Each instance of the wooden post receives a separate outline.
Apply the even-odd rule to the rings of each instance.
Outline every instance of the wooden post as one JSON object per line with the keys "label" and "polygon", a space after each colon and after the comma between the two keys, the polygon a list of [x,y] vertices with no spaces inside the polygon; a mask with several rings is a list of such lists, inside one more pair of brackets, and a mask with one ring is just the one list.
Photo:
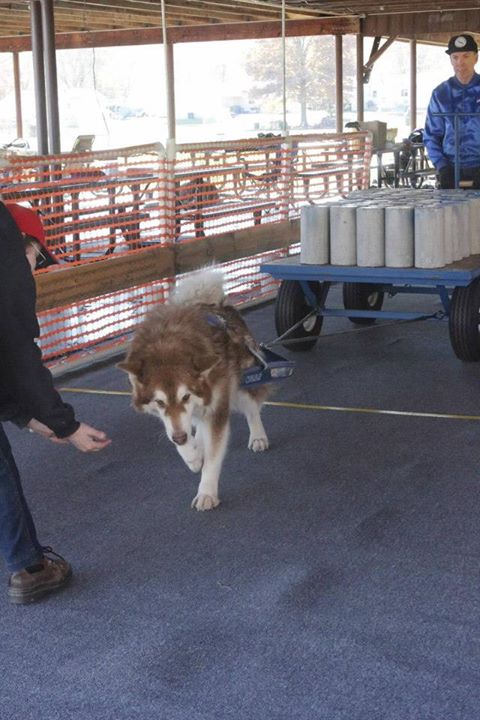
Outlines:
{"label": "wooden post", "polygon": [[343,35],[335,35],[336,83],[336,133],[342,133],[344,121],[343,120]]}
{"label": "wooden post", "polygon": [[357,65],[356,69],[357,89],[357,120],[361,122],[364,120],[364,99],[363,76],[363,67],[364,63],[363,58],[363,44],[364,36],[361,31],[356,37],[356,49]]}
{"label": "wooden post", "polygon": [[410,94],[410,128],[412,132],[417,126],[417,79],[416,75],[417,71],[417,45],[415,40],[410,40]]}
{"label": "wooden post", "polygon": [[165,51],[166,73],[166,79],[167,85],[166,89],[167,101],[167,112],[168,138],[174,140],[176,137],[176,118],[175,103],[174,80],[174,61],[173,44],[169,42],[166,45]]}
{"label": "wooden post", "polygon": [[16,134],[19,138],[23,137],[23,120],[22,113],[21,92],[20,79],[19,56],[18,52],[12,53],[13,63],[14,85],[16,116]]}
{"label": "wooden post", "polygon": [[57,77],[56,60],[55,37],[54,14],[53,4],[52,0],[41,0],[42,29],[44,56],[44,69],[46,90],[47,106],[48,132],[48,150],[50,154],[57,154],[61,151]]}
{"label": "wooden post", "polygon": [[37,149],[40,155],[48,154],[47,114],[46,111],[45,88],[45,81],[43,55],[42,22],[40,3],[36,0],[32,0],[31,5],[31,35],[35,93]]}

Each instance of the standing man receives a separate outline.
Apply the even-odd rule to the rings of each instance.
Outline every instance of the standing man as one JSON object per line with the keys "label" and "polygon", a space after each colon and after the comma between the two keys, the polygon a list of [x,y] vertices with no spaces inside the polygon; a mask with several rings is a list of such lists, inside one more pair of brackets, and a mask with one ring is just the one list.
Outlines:
{"label": "standing man", "polygon": [[474,188],[480,188],[480,76],[474,69],[478,59],[478,47],[474,38],[467,33],[450,38],[446,52],[449,56],[455,75],[434,88],[428,107],[424,135],[424,141],[429,157],[437,171],[439,186],[443,188],[455,188],[455,145],[454,116],[442,117],[434,113],[478,113],[478,117],[471,115],[458,118],[459,135],[458,140],[458,155],[460,170],[460,180],[471,181]]}
{"label": "standing man", "polygon": [[[37,259],[45,265],[56,262],[45,247],[43,227],[38,216],[34,211],[15,204],[0,203],[0,421],[9,420],[57,443],[70,443],[84,453],[105,448],[110,442],[105,433],[76,420],[72,406],[64,403],[54,387],[52,376],[42,362],[40,350],[34,340],[40,334],[35,308],[35,285],[32,273]],[[23,604],[33,602],[64,587],[70,579],[72,571],[69,563],[39,542],[34,523],[24,496],[19,475],[7,437],[0,422],[0,550],[10,574],[8,592],[10,601]]]}

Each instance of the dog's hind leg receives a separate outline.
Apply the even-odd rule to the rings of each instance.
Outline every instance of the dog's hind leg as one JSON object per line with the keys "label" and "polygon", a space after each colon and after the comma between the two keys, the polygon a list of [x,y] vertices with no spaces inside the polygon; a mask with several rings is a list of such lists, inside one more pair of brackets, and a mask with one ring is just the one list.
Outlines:
{"label": "dog's hind leg", "polygon": [[238,410],[243,413],[247,421],[250,433],[247,447],[255,452],[260,452],[269,448],[269,442],[260,415],[260,408],[264,397],[258,393],[254,394],[248,391],[239,390],[237,394],[235,403]]}
{"label": "dog's hind leg", "polygon": [[219,480],[221,469],[227,448],[229,436],[229,414],[227,408],[213,413],[210,417],[206,417],[201,427],[199,426],[197,432],[200,432],[204,451],[204,459],[201,477],[197,493],[192,502],[192,507],[202,511],[212,509],[218,506],[219,502],[218,491]]}

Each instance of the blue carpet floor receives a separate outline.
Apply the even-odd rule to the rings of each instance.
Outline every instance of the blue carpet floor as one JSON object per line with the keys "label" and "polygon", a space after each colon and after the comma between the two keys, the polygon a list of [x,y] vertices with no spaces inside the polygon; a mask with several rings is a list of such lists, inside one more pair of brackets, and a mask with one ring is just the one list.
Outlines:
{"label": "blue carpet floor", "polygon": [[[189,509],[198,479],[186,469],[155,419],[134,413],[127,396],[73,392],[63,395],[75,405],[79,417],[109,432],[114,444],[101,454],[82,455],[70,447],[57,447],[12,427],[9,432],[42,542],[51,544],[72,562],[75,575],[70,589],[37,605],[16,608],[0,598],[3,619],[0,630],[0,718],[8,720],[477,720],[480,706],[480,605],[479,594],[480,420],[327,410],[313,407],[266,406],[263,417],[272,448],[264,454],[249,453],[244,418],[234,417],[230,447],[222,474],[220,507],[203,514]],[[278,386],[274,402],[480,417],[480,365],[458,362],[450,348],[446,322],[382,323],[371,329],[356,329],[346,320],[326,321],[320,341],[311,353],[282,353],[298,361],[294,377]],[[127,391],[127,377],[112,364],[75,377],[57,379],[58,387]],[[246,318],[259,340],[274,338],[272,305],[247,313]]]}

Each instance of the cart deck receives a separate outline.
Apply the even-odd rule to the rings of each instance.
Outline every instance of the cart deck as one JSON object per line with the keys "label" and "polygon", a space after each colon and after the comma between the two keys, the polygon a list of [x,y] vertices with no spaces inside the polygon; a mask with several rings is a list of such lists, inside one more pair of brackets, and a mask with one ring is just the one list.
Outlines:
{"label": "cart deck", "polygon": [[[313,347],[320,333],[323,316],[344,316],[358,324],[370,324],[378,318],[406,320],[422,319],[427,317],[448,318],[451,343],[455,353],[460,360],[480,360],[479,312],[480,308],[480,255],[476,254],[440,268],[431,269],[318,265],[301,263],[299,255],[262,264],[261,270],[282,281],[278,294],[275,313],[277,331],[281,337],[289,337],[285,344],[293,350],[305,350]],[[382,309],[385,293],[390,297],[400,293],[438,294],[443,306],[443,312],[432,314],[421,312],[388,311]],[[326,304],[331,283],[343,283],[343,308],[329,308]]]}
{"label": "cart deck", "polygon": [[480,255],[473,255],[440,268],[431,269],[345,266],[302,264],[299,256],[288,257],[262,264],[261,270],[277,279],[288,280],[311,280],[335,282],[345,282],[387,284],[412,284],[435,286],[465,287],[480,275]]}

